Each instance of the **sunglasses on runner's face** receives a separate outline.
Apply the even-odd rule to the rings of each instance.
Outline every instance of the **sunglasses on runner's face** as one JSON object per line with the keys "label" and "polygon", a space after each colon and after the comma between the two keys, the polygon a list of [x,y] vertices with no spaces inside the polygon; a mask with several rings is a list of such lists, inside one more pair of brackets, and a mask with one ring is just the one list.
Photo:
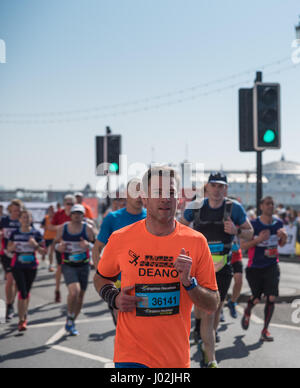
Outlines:
{"label": "sunglasses on runner's face", "polygon": [[75,204],[71,203],[66,203],[65,206],[73,206]]}

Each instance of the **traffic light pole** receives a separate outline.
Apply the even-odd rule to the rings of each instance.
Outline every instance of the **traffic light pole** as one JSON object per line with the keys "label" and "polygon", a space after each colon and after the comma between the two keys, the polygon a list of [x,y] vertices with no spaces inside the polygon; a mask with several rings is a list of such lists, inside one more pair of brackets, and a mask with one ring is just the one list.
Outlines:
{"label": "traffic light pole", "polygon": [[[104,137],[104,162],[107,163],[108,161],[108,137],[111,133],[110,127],[106,127],[106,133]],[[107,198],[106,200],[107,210],[110,206],[110,175],[108,170],[107,175]]]}
{"label": "traffic light pole", "polygon": [[257,180],[256,199],[257,211],[257,215],[260,215],[260,202],[263,196],[263,191],[262,172],[262,152],[264,151],[257,151]]}
{"label": "traffic light pole", "polygon": [[[257,159],[256,157],[257,163],[257,171],[256,173],[257,177],[256,196],[256,201],[257,215],[260,215],[260,202],[263,196],[263,186],[262,177],[263,173],[262,162],[262,152],[264,151],[256,151]],[[256,78],[255,83],[260,82],[262,82],[262,72],[257,72],[256,74]]]}

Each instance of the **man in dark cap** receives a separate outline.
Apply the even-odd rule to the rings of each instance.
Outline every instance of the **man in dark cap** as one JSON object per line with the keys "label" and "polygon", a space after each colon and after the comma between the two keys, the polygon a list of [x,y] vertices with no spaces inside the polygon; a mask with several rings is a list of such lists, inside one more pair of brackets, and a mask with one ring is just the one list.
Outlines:
{"label": "man in dark cap", "polygon": [[230,263],[231,259],[233,240],[236,235],[245,240],[250,240],[253,235],[253,229],[241,204],[226,197],[228,189],[227,177],[221,172],[217,172],[210,175],[206,188],[207,197],[200,201],[193,201],[184,212],[184,216],[181,220],[182,224],[190,225],[193,221],[193,228],[203,234],[206,238],[214,261],[217,281],[221,299],[221,305],[216,313],[209,315],[196,309],[195,311],[196,319],[195,335],[200,335],[200,317],[201,319],[201,337],[203,341],[202,353],[206,365],[212,368],[217,367],[217,363],[215,359],[215,339],[220,340],[216,334],[220,319],[220,314],[227,296],[233,276],[233,271]]}

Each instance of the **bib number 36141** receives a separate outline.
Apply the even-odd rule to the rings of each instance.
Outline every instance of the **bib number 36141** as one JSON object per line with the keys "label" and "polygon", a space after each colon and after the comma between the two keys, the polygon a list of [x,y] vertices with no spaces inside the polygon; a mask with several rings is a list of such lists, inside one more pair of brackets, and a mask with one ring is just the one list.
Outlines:
{"label": "bib number 36141", "polygon": [[138,305],[136,311],[137,316],[159,316],[174,315],[179,313],[180,297],[180,283],[173,283],[169,284],[136,284],[136,296],[140,297],[143,299]]}

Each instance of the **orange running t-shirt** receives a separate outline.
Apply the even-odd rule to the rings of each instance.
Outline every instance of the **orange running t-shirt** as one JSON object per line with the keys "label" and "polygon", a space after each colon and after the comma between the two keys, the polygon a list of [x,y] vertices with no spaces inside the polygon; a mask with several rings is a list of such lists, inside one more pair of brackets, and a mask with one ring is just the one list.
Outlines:
{"label": "orange running t-shirt", "polygon": [[179,276],[173,265],[183,248],[193,260],[191,275],[196,278],[200,286],[216,291],[217,286],[213,261],[206,239],[203,235],[177,222],[173,233],[167,236],[159,237],[148,233],[144,220],[112,233],[98,266],[98,271],[103,277],[112,278],[116,276],[121,272],[121,288],[132,286],[136,288],[129,294],[144,297],[135,310],[129,313],[119,312],[116,335],[114,361],[118,363],[126,362],[143,364],[151,368],[186,368],[190,366],[190,349],[189,340],[191,324],[191,313],[193,304],[187,292],[180,283]]}

